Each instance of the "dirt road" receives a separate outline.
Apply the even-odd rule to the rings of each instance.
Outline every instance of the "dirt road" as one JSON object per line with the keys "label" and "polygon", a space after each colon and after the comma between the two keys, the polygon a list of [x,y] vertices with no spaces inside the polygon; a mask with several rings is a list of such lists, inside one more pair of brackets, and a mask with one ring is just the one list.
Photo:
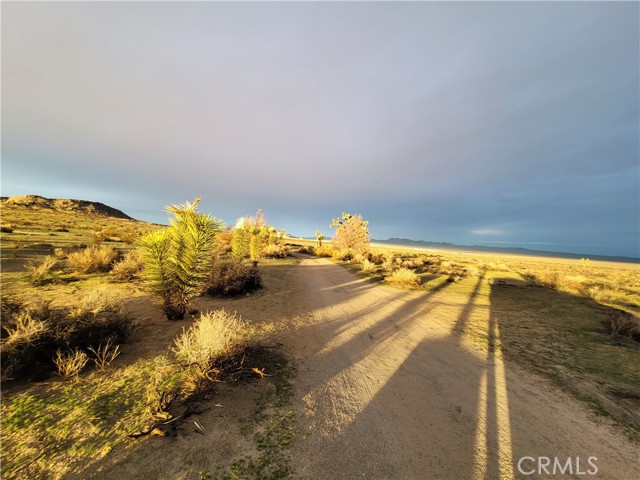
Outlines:
{"label": "dirt road", "polygon": [[[640,456],[637,445],[630,442],[604,419],[598,418],[576,400],[560,391],[547,381],[503,360],[500,345],[500,313],[491,309],[491,296],[476,289],[470,296],[449,291],[447,284],[431,293],[405,291],[374,285],[323,259],[305,258],[295,271],[296,311],[308,312],[297,316],[288,341],[300,367],[294,404],[300,424],[291,466],[295,478],[316,479],[396,479],[597,478],[640,479]],[[465,342],[460,334],[471,315],[486,318],[486,345],[481,347]]]}

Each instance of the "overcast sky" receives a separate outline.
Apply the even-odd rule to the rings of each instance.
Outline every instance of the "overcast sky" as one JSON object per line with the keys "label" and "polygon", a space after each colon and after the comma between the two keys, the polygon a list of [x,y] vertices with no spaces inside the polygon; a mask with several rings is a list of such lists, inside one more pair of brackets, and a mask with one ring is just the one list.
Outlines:
{"label": "overcast sky", "polygon": [[640,256],[640,3],[588,3],[320,3],[2,2],[2,196],[33,194],[100,201],[140,219],[166,222],[163,206],[203,196],[200,209],[231,222],[262,207],[269,222],[296,235],[310,236],[319,229],[329,236],[331,219],[346,210],[369,219],[372,238],[395,237],[583,253]]}

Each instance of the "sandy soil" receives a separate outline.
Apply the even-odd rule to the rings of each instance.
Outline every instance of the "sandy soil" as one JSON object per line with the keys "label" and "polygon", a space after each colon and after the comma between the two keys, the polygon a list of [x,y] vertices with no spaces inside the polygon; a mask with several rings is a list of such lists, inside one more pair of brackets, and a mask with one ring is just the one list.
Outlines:
{"label": "sandy soil", "polygon": [[[570,458],[572,473],[556,478],[640,478],[640,449],[605,419],[599,418],[548,382],[504,361],[500,349],[499,312],[492,311],[490,297],[454,295],[445,288],[431,293],[405,291],[369,283],[325,259],[304,257],[299,266],[265,266],[265,288],[256,294],[235,300],[200,299],[197,306],[202,310],[222,307],[234,310],[248,320],[277,324],[283,333],[278,338],[298,366],[293,407],[298,422],[296,441],[288,448],[293,479],[429,479],[555,478],[550,475],[537,476],[538,457],[550,457],[550,473],[556,456],[564,467]],[[251,414],[254,400],[269,385],[265,382],[221,387],[211,402],[219,406],[197,417],[207,430],[202,436],[187,424],[175,438],[150,438],[122,451],[115,451],[89,472],[82,472],[77,478],[152,478],[156,479],[196,478],[199,471],[216,472],[215,467],[256,451],[252,439],[239,434],[239,420]],[[155,345],[168,345],[185,323],[167,323],[145,299],[133,307],[137,316],[146,316],[139,336],[149,340],[131,348],[150,355]],[[486,318],[488,342],[484,349],[464,342],[460,333],[471,315]],[[597,475],[580,474],[593,469],[587,458],[596,456]],[[520,464],[525,472],[536,469],[534,476],[518,473],[518,460],[531,456]]]}
{"label": "sandy soil", "polygon": [[[305,258],[297,272],[309,315],[298,316],[294,334],[288,339],[299,362],[296,403],[299,419],[299,442],[293,449],[292,467],[296,478],[323,479],[528,478],[537,477],[539,457],[549,457],[551,470],[556,456],[564,467],[570,458],[573,474],[558,477],[586,478],[595,470],[587,461],[590,456],[597,469],[596,478],[640,479],[640,449],[604,420],[587,411],[583,405],[540,378],[504,361],[500,352],[499,313],[491,311],[490,299],[451,295],[445,288],[434,293],[407,292],[370,284],[325,259]],[[458,334],[470,314],[486,316],[489,340],[484,350],[464,343]],[[522,457],[534,457],[520,462],[524,473],[536,469],[536,475],[523,475],[517,467]]]}

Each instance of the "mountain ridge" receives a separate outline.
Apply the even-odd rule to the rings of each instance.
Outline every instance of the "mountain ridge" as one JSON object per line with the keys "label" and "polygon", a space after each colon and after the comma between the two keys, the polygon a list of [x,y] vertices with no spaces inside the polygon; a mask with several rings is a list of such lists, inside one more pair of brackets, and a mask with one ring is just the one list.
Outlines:
{"label": "mountain ridge", "polygon": [[53,199],[44,197],[37,195],[26,195],[24,196],[0,197],[0,200],[3,205],[19,205],[34,209],[45,209],[71,213],[76,212],[94,214],[122,219],[135,220],[123,212],[100,202],[72,199]]}

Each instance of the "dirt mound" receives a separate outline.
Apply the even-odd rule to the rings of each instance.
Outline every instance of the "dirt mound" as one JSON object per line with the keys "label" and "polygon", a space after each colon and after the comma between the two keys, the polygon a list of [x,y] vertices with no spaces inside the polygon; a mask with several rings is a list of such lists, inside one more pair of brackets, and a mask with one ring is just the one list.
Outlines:
{"label": "dirt mound", "polygon": [[35,195],[25,195],[27,196],[2,197],[1,201],[2,205],[19,205],[34,209],[43,209],[67,212],[77,212],[94,214],[124,219],[133,219],[121,211],[101,203],[82,200],[70,199],[51,199]]}

